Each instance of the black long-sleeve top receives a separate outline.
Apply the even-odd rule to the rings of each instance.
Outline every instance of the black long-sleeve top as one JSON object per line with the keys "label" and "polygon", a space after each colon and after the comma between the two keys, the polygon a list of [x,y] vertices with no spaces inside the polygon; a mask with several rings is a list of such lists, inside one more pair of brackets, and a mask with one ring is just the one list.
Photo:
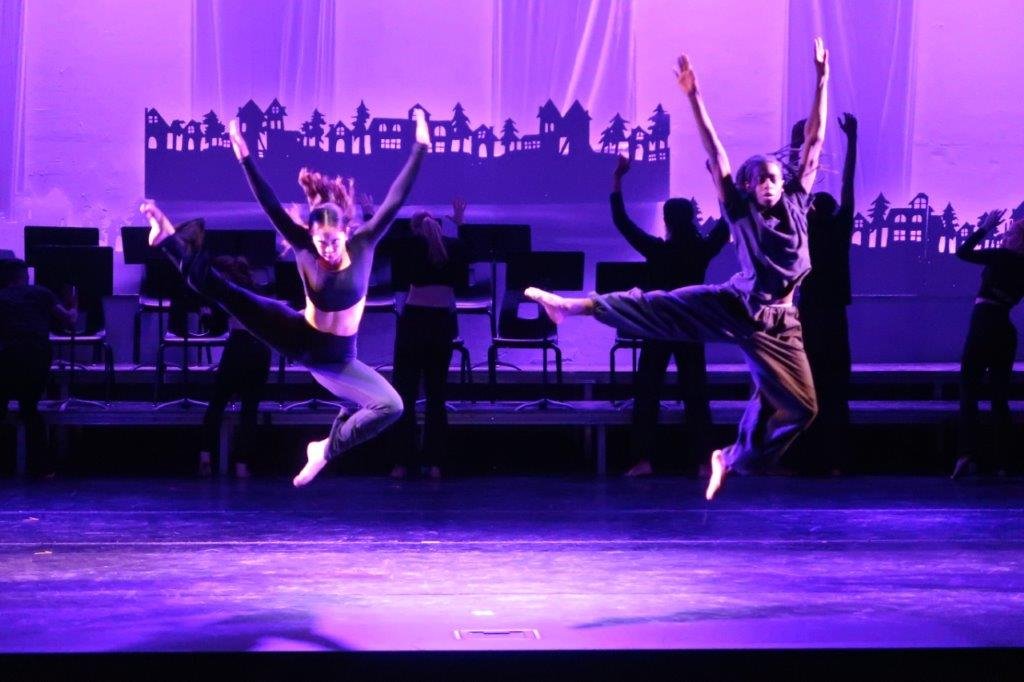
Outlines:
{"label": "black long-sleeve top", "polygon": [[649,234],[636,225],[627,215],[621,191],[610,194],[611,211],[614,224],[630,245],[646,259],[649,269],[652,288],[666,290],[703,283],[709,263],[722,249],[729,239],[729,229],[726,221],[719,220],[706,238],[695,231],[692,237],[680,236],[666,240]]}
{"label": "black long-sleeve top", "polygon": [[994,302],[1000,303],[1012,308],[1024,298],[1024,254],[1003,247],[975,250],[987,234],[987,230],[977,230],[958,248],[956,255],[964,261],[984,265],[978,296]]}
{"label": "black long-sleeve top", "polygon": [[356,304],[366,296],[372,267],[374,250],[408,195],[426,150],[426,146],[416,144],[408,161],[393,183],[386,198],[372,217],[347,237],[346,248],[351,264],[340,270],[334,270],[325,266],[317,253],[310,230],[306,226],[296,223],[284,209],[271,188],[259,172],[251,156],[243,159],[242,166],[255,196],[277,230],[293,247],[297,267],[308,299],[319,310],[330,312],[345,310]]}

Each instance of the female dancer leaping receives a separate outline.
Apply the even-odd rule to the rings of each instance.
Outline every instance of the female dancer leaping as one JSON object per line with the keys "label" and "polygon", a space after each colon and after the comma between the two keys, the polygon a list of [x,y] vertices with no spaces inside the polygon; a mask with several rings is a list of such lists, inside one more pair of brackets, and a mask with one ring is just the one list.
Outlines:
{"label": "female dancer leaping", "polygon": [[306,294],[306,310],[299,312],[278,301],[262,297],[235,285],[211,268],[202,248],[204,226],[201,219],[175,227],[151,200],[142,204],[141,211],[151,224],[150,244],[163,250],[193,289],[215,302],[270,347],[308,368],[315,379],[336,397],[358,403],[359,409],[351,413],[343,408],[334,421],[328,438],[307,444],[307,463],[292,482],[297,487],[309,484],[330,460],[372,437],[399,418],[403,408],[401,398],[382,376],[356,358],[356,335],[362,317],[375,248],[408,195],[430,141],[429,132],[422,110],[414,111],[416,130],[412,154],[376,213],[362,225],[355,217],[352,182],[331,181],[303,169],[299,176],[312,208],[307,226],[294,222],[258,171],[235,121],[229,126],[232,147],[245,172],[256,197],[278,231],[292,245]]}

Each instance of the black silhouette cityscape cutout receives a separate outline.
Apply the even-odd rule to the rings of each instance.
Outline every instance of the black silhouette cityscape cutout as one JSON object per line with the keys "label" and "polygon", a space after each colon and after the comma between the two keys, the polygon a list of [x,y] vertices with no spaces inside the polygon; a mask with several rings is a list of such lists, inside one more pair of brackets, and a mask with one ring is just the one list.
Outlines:
{"label": "black silhouette cityscape cutout", "polygon": [[[264,110],[252,99],[237,110],[241,131],[266,176],[284,201],[300,201],[304,198],[295,180],[301,167],[306,166],[327,174],[356,178],[357,189],[381,198],[405,161],[414,138],[413,110],[423,108],[431,131],[432,145],[410,199],[411,203],[446,203],[457,194],[476,204],[569,203],[606,201],[608,179],[617,155],[626,155],[634,161],[630,179],[631,199],[658,202],[668,197],[670,116],[659,103],[646,123],[628,129],[627,122],[617,113],[600,136],[600,150],[591,148],[591,115],[577,100],[563,114],[550,99],[538,109],[536,134],[521,134],[515,121],[506,118],[497,134],[493,125],[473,125],[461,103],[455,103],[450,119],[434,118],[428,110],[415,103],[402,118],[373,117],[367,105],[361,100],[349,124],[340,119],[332,123],[317,109],[294,131],[286,127],[287,108],[275,98]],[[225,124],[212,109],[200,121],[175,119],[169,123],[154,107],[145,110],[145,194],[158,200],[245,201],[252,197],[231,153]]]}

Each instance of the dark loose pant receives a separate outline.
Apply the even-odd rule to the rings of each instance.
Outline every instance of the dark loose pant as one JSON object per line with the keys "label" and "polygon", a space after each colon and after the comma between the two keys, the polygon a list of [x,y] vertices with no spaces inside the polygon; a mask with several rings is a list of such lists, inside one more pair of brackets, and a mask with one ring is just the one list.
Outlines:
{"label": "dark loose pant", "polygon": [[25,428],[26,444],[26,454],[33,467],[46,472],[53,464],[47,456],[45,442],[45,428],[37,406],[44,392],[52,360],[52,347],[47,338],[9,345],[0,350],[0,419],[6,418],[9,400],[17,400],[20,418]]}
{"label": "dark loose pant", "polygon": [[799,310],[804,343],[811,369],[819,407],[818,416],[806,434],[807,450],[814,453],[823,468],[844,469],[849,463],[848,431],[849,425],[849,392],[851,373],[851,357],[847,311],[845,303],[830,305],[801,306]]}
{"label": "dark loose pant", "polygon": [[344,407],[332,423],[326,455],[329,460],[373,437],[399,418],[402,411],[402,402],[398,394],[382,376],[355,358],[355,337],[343,337],[314,329],[300,312],[294,310],[281,301],[261,296],[230,282],[209,265],[204,253],[193,254],[177,234],[161,242],[161,249],[182,272],[189,286],[219,306],[263,342],[286,357],[305,366],[317,382],[337,398],[355,403],[358,407],[354,412]]}
{"label": "dark loose pant", "polygon": [[989,374],[997,466],[1007,466],[1011,426],[1008,398],[1010,381],[1017,345],[1017,331],[1009,317],[1009,307],[990,303],[976,303],[973,308],[969,329],[962,355],[960,377],[960,455],[972,457],[979,457],[979,425],[978,402],[985,373]]}
{"label": "dark loose pant", "polygon": [[684,416],[686,428],[690,435],[698,452],[704,451],[708,431],[712,425],[707,390],[706,358],[704,344],[698,343],[645,340],[642,345],[637,372],[635,398],[633,410],[633,434],[631,451],[635,460],[649,459],[656,443],[656,434],[662,389],[670,359],[674,356],[677,369],[677,377],[685,409]]}
{"label": "dark loose pant", "polygon": [[752,374],[755,390],[742,418],[736,443],[723,450],[727,468],[744,473],[757,471],[776,461],[801,431],[809,425],[817,413],[817,404],[811,372],[803,346],[798,313],[794,306],[767,306],[752,315],[738,293],[725,286],[693,286],[669,291],[642,292],[637,290],[592,296],[595,318],[629,336],[668,341],[717,341],[737,344],[743,353]]}
{"label": "dark loose pant", "polygon": [[[405,305],[398,322],[395,345],[394,370],[394,382],[404,405],[408,406],[397,422],[395,430],[397,463],[413,469],[421,464],[442,467],[447,447],[447,412],[445,407],[447,376],[452,354],[452,340],[456,337],[457,325],[454,311],[450,309]],[[422,462],[417,455],[415,406],[422,380],[426,402]]]}
{"label": "dark loose pant", "polygon": [[[269,376],[271,357],[270,349],[250,333],[243,330],[233,330],[230,334],[217,369],[212,396],[204,416],[203,429],[203,450],[210,452],[217,451],[223,414],[230,399],[235,394],[239,395],[241,406],[239,425],[234,450],[236,462],[244,462],[257,443],[255,437],[259,403]],[[221,457],[226,457],[228,453],[219,453]]]}

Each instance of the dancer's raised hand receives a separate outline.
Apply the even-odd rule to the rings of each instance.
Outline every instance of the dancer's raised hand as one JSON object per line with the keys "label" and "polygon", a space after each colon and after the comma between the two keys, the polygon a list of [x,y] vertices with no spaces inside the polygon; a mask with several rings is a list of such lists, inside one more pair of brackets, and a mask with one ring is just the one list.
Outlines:
{"label": "dancer's raised hand", "polygon": [[1006,211],[1005,209],[999,209],[997,210],[989,211],[982,215],[979,221],[979,229],[987,231],[993,229],[999,225],[1002,221]]}
{"label": "dancer's raised hand", "polygon": [[814,41],[814,60],[817,75],[819,79],[829,77],[829,51],[825,49],[822,37],[816,37]]}
{"label": "dancer's raised hand", "polygon": [[696,76],[691,63],[687,55],[683,54],[677,58],[677,66],[674,72],[678,82],[681,88],[686,95],[691,95],[695,93],[697,89],[697,83]]}
{"label": "dancer's raised hand", "polygon": [[246,142],[240,132],[240,128],[238,119],[232,119],[229,123],[228,129],[231,146],[236,158],[240,161],[248,157],[250,153]]}
{"label": "dancer's raised hand", "polygon": [[148,237],[148,243],[152,246],[156,246],[170,235],[174,234],[174,229],[173,225],[163,212],[159,209],[154,201],[147,199],[142,202],[139,210],[147,220],[151,228]]}
{"label": "dancer's raised hand", "polygon": [[838,123],[841,129],[848,138],[853,138],[857,136],[858,130],[858,121],[855,116],[848,112],[838,119]]}
{"label": "dancer's raised hand", "polygon": [[416,128],[415,135],[416,143],[427,146],[430,144],[430,133],[425,114],[422,108],[417,107],[413,112],[413,116],[416,123]]}
{"label": "dancer's raised hand", "polygon": [[459,197],[455,197],[452,201],[453,214],[450,217],[455,224],[460,226],[463,224],[467,203],[464,198]]}

